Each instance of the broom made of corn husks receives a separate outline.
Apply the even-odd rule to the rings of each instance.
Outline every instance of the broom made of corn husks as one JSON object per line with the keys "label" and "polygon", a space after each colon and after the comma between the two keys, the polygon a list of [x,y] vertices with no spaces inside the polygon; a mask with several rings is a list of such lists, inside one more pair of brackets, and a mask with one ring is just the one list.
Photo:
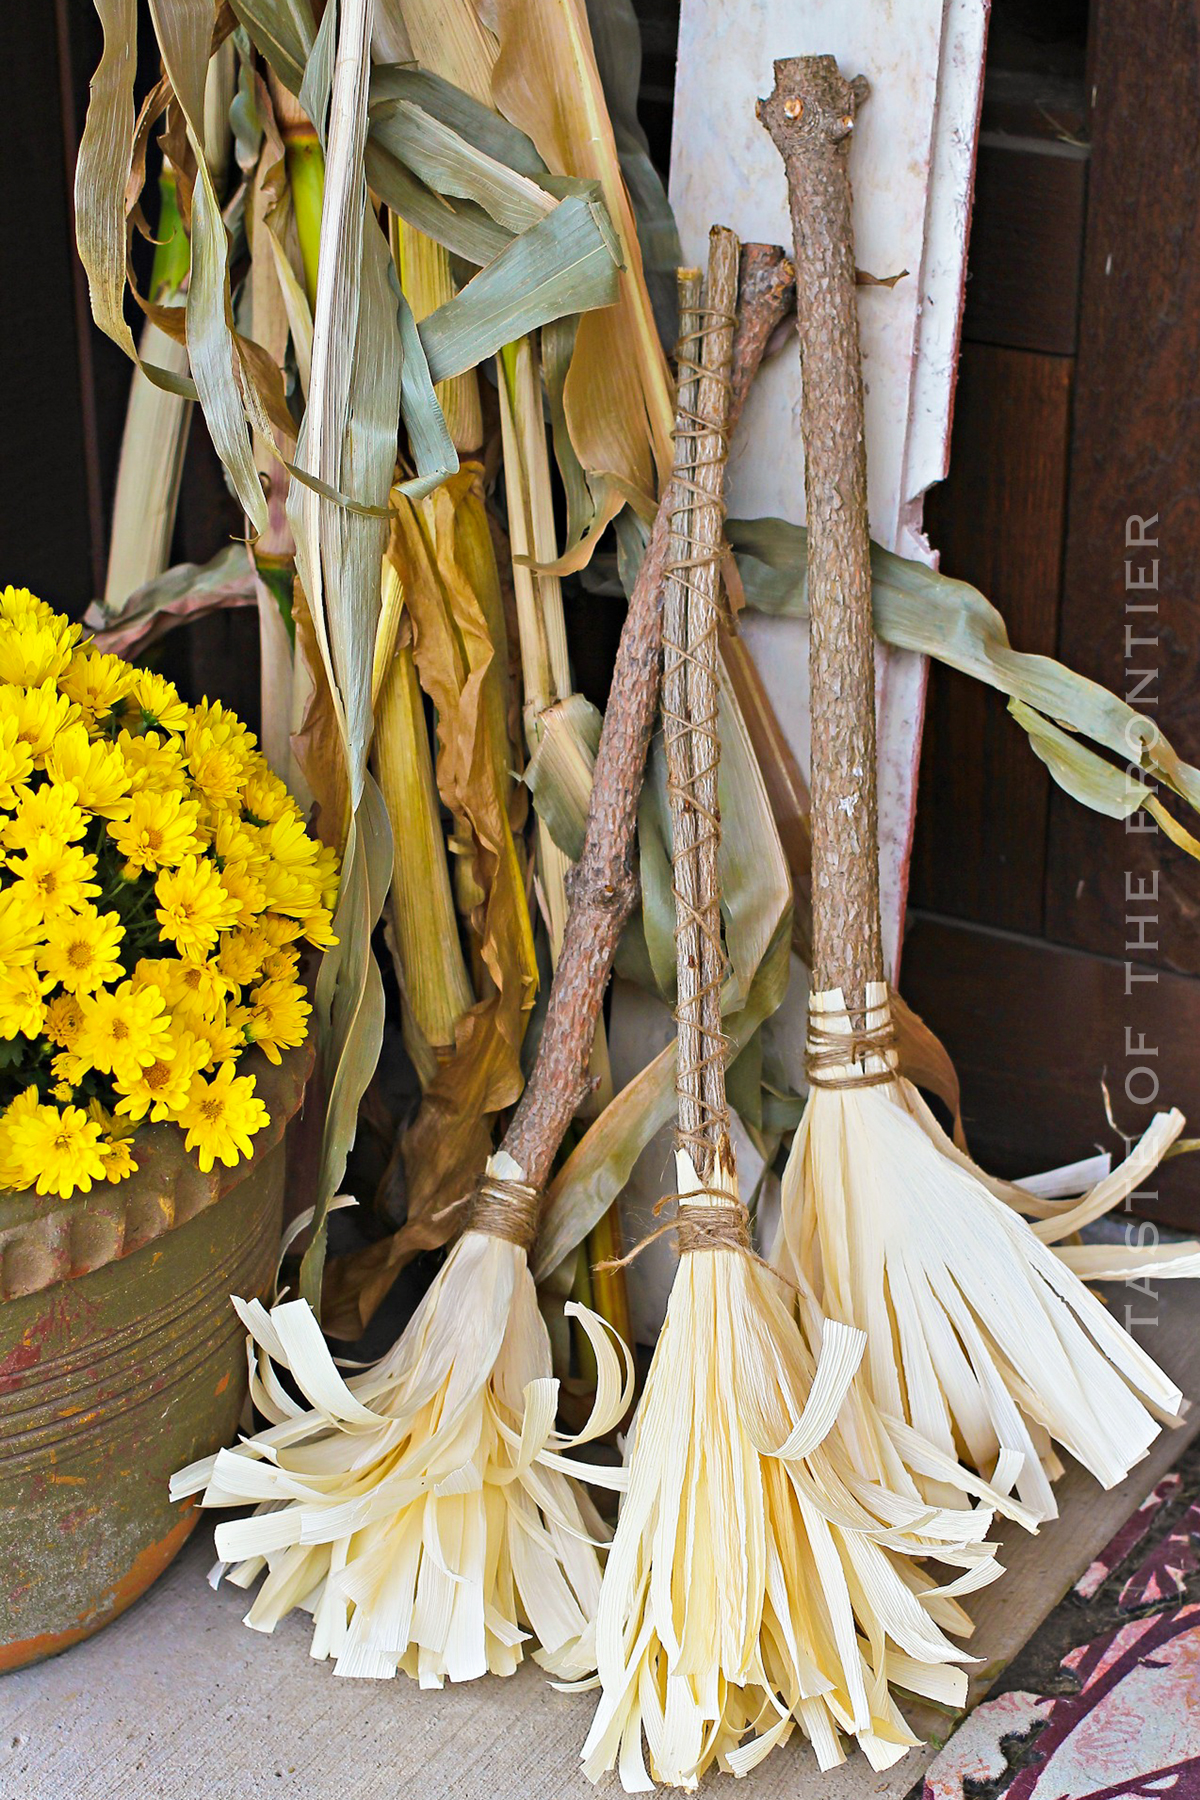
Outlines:
{"label": "broom made of corn husks", "polygon": [[[674,489],[676,498],[664,614],[663,702],[677,915],[678,1271],[631,1435],[625,1492],[601,1587],[595,1637],[601,1696],[582,1755],[591,1779],[616,1766],[627,1791],[646,1791],[657,1781],[690,1789],[710,1763],[743,1775],[799,1725],[825,1768],[844,1759],[843,1732],[857,1738],[875,1767],[886,1767],[915,1742],[891,1695],[890,1684],[952,1704],[966,1693],[960,1652],[945,1634],[970,1629],[953,1596],[998,1573],[985,1538],[990,1511],[938,1510],[865,1476],[837,1425],[863,1351],[863,1335],[841,1323],[825,1324],[814,1357],[800,1332],[785,1284],[752,1252],[748,1211],[739,1198],[725,1089],[720,997],[724,968],[719,877],[717,608],[729,365],[738,249],[731,232],[713,232],[705,308],[697,315],[698,274],[680,295],[684,329],[701,348],[681,358]],[[966,1571],[941,1590],[915,1566],[926,1555]]]}
{"label": "broom made of corn husks", "polygon": [[[1019,1498],[1040,1518],[1055,1514],[1049,1479],[1060,1470],[1050,1442],[1056,1439],[1109,1487],[1142,1457],[1158,1429],[1155,1415],[1177,1415],[1181,1393],[1071,1270],[1072,1252],[1050,1247],[1125,1197],[1160,1159],[1184,1125],[1179,1112],[1160,1114],[1126,1163],[1081,1202],[1034,1226],[1016,1211],[1014,1191],[990,1182],[944,1134],[913,1086],[899,1075],[881,953],[877,835],[874,660],[863,412],[847,150],[866,82],[844,80],[831,56],[777,61],[774,90],[758,110],[785,163],[795,241],[808,534],[812,756],[812,974],[807,1055],[810,1095],[784,1175],[780,1235],[772,1257],[783,1274],[813,1293],[823,1315],[867,1332],[864,1380],[882,1416],[909,1423],[947,1454],[963,1454],[983,1474],[1015,1469]],[[1110,1269],[1094,1257],[1089,1274],[1121,1274],[1129,1256],[1115,1248]]]}
{"label": "broom made of corn husks", "polygon": [[[637,899],[634,852],[637,805],[658,695],[663,575],[673,500],[667,489],[643,560],[622,631],[594,772],[584,847],[572,878],[571,905],[535,1066],[499,1151],[490,1160],[460,1237],[395,1348],[371,1369],[343,1380],[305,1303],[235,1303],[248,1329],[252,1398],[271,1425],[252,1439],[180,1472],[171,1485],[174,1498],[200,1493],[205,1507],[260,1504],[256,1516],[219,1525],[216,1548],[242,1587],[265,1576],[246,1622],[268,1632],[295,1606],[314,1613],[313,1654],[337,1657],[339,1673],[387,1676],[402,1668],[429,1685],[514,1669],[531,1634],[539,1660],[563,1679],[594,1669],[594,1624],[601,1570],[593,1539],[607,1534],[574,1478],[582,1471],[564,1454],[577,1442],[554,1433],[557,1383],[527,1261],[543,1193],[563,1137],[587,1088],[594,1031],[621,930]],[[594,1315],[573,1307],[592,1340],[600,1373],[587,1436],[606,1430],[624,1414],[629,1398],[611,1342]],[[743,399],[767,343],[763,320],[777,311],[775,290],[753,277],[735,359],[736,398]],[[299,1401],[276,1370],[288,1371]]]}

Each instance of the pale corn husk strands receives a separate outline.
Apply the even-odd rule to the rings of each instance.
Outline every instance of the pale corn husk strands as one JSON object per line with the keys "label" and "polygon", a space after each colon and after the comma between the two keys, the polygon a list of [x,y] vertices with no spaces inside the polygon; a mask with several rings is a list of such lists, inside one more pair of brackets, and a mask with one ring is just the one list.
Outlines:
{"label": "pale corn husk strands", "polygon": [[888,1429],[906,1421],[947,1456],[960,1455],[1003,1487],[1013,1483],[1028,1512],[1045,1519],[1056,1511],[1050,1483],[1061,1470],[1053,1443],[1064,1445],[1108,1487],[1122,1479],[1181,1403],[1179,1391],[1049,1245],[1124,1196],[1169,1148],[1184,1124],[1179,1114],[1161,1115],[1127,1164],[1077,1205],[1034,1228],[1016,1210],[1029,1202],[1011,1188],[1001,1197],[946,1138],[910,1084],[900,1076],[880,949],[871,557],[867,533],[865,452],[846,146],[866,83],[845,81],[831,57],[776,62],[774,91],[758,109],[786,165],[795,237],[806,471],[812,696],[813,946],[808,1049],[809,1099],[785,1169],[776,1262],[828,1316],[866,1331],[865,1391]]}
{"label": "pale corn husk strands", "polygon": [[[174,1499],[201,1491],[203,1506],[257,1505],[255,1516],[218,1525],[216,1550],[244,1588],[265,1576],[245,1622],[268,1633],[295,1606],[313,1614],[312,1656],[336,1659],[337,1674],[382,1679],[404,1671],[427,1687],[515,1670],[532,1635],[535,1659],[567,1682],[591,1671],[603,1525],[574,1478],[606,1473],[575,1462],[569,1452],[615,1425],[629,1404],[633,1370],[595,1314],[569,1307],[588,1335],[599,1372],[595,1405],[584,1432],[567,1438],[554,1431],[558,1387],[524,1247],[469,1228],[455,1245],[395,1348],[373,1369],[342,1379],[304,1302],[236,1304],[248,1331],[252,1399],[271,1425],[251,1440],[181,1472],[171,1484]],[[489,1163],[489,1175],[519,1182],[521,1170],[500,1151]],[[277,1371],[288,1371],[303,1400],[293,1401]]]}
{"label": "pale corn husk strands", "polygon": [[[951,1144],[911,1084],[899,1077],[874,1086],[854,1086],[854,1073],[879,1074],[881,1058],[845,1065],[846,1085],[813,1089],[784,1174],[780,1239],[771,1258],[786,1275],[809,1280],[824,1312],[867,1331],[866,1369],[871,1395],[884,1414],[905,1419],[947,1455],[963,1448],[972,1465],[989,1475],[1004,1453],[1024,1458],[1015,1486],[1024,1505],[1043,1520],[1057,1514],[1048,1476],[1059,1472],[1050,1439],[1063,1446],[1108,1488],[1122,1479],[1158,1435],[1158,1418],[1179,1414],[1181,1393],[1072,1269],[1073,1252],[1050,1247],[1131,1194],[1180,1135],[1184,1121],[1178,1111],[1160,1114],[1128,1160],[1083,1200],[1034,1225],[990,1191],[979,1171]],[[1115,1246],[1094,1246],[1080,1260],[1080,1272],[1111,1276],[1133,1265],[1163,1274],[1193,1274],[1199,1266],[1194,1245],[1149,1264]],[[815,994],[809,1004],[828,1032],[849,1032],[843,995]],[[868,1030],[887,1022],[887,989],[874,983],[867,990]]]}

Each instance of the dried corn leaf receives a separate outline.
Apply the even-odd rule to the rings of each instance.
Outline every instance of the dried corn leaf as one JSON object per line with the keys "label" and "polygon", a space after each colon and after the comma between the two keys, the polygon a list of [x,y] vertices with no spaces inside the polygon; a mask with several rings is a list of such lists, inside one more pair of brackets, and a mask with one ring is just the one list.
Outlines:
{"label": "dried corn leaf", "polygon": [[[543,1281],[573,1251],[621,1193],[640,1154],[652,1137],[675,1117],[675,1044],[669,1046],[620,1092],[580,1140],[553,1180],[532,1261],[536,1280]],[[782,1002],[789,978],[789,926],[785,919],[757,968],[744,1008],[723,1020],[731,1058],[737,1055]]]}
{"label": "dried corn leaf", "polygon": [[[1012,650],[1002,616],[977,589],[872,544],[873,602],[876,633],[888,645],[925,654],[1006,694],[1033,711],[1025,717],[1048,749],[1047,719],[1088,739],[1167,787],[1200,811],[1200,770],[1181,759],[1156,723],[1098,684],[1047,657]],[[763,611],[807,617],[807,547],[805,529],[777,519],[729,520],[727,533],[738,557],[748,603]],[[1092,770],[1084,777],[1082,758],[1073,793],[1084,803],[1108,812],[1113,793]],[[1067,766],[1060,756],[1058,767],[1066,774]]]}
{"label": "dried corn leaf", "polygon": [[582,317],[564,390],[565,414],[578,461],[589,474],[610,475],[651,500],[671,469],[672,388],[645,282],[641,250],[597,66],[583,0],[498,0],[493,13],[501,51],[492,76],[492,95],[501,113],[530,137],[552,173],[598,181],[619,242],[623,272],[617,305]]}
{"label": "dried corn leaf", "polygon": [[204,148],[204,100],[213,22],[211,5],[204,0],[150,0],[150,9],[167,76],[186,123],[188,140],[196,163],[197,177],[192,193],[191,239],[192,255],[186,306],[188,351],[195,387],[212,440],[244,510],[257,532],[267,529],[267,506],[254,461],[243,409],[254,389],[249,375],[241,382],[241,363],[233,336],[228,267],[228,236]]}
{"label": "dried corn leaf", "polygon": [[85,624],[94,635],[95,648],[134,660],[174,627],[226,608],[256,605],[256,594],[253,571],[245,544],[236,543],[225,546],[206,564],[183,563],[172,567],[129,596],[117,623],[110,623],[102,607],[94,603],[85,616]]}

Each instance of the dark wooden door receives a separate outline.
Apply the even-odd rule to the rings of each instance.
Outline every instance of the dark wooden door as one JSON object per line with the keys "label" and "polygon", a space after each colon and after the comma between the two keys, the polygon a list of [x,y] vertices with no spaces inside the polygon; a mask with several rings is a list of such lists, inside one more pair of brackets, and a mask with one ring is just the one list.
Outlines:
{"label": "dark wooden door", "polygon": [[[997,3],[989,55],[951,476],[929,499],[926,523],[945,570],[978,584],[1000,608],[1018,647],[1055,654],[1149,713],[1190,761],[1200,755],[1200,8],[1126,0],[1030,5]],[[931,683],[902,986],[946,1040],[963,1078],[968,1132],[979,1155],[1007,1174],[1084,1154],[1095,1141],[1120,1148],[1106,1122],[1102,1080],[1123,1130],[1140,1130],[1156,1105],[1179,1104],[1200,1121],[1200,867],[1139,815],[1127,825],[1083,811],[1053,786],[998,700],[939,670]],[[1200,1223],[1200,1169],[1188,1157],[1172,1164],[1137,1209],[1193,1225]]]}

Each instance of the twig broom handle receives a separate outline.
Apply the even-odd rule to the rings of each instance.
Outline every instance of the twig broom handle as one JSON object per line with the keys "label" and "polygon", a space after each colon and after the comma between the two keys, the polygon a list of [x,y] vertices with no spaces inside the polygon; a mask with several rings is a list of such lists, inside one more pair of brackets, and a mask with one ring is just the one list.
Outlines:
{"label": "twig broom handle", "polygon": [[801,424],[805,454],[810,622],[813,986],[817,993],[840,987],[851,1011],[861,1008],[866,983],[883,980],[879,894],[874,664],[863,401],[847,150],[858,108],[868,92],[863,77],[847,82],[830,56],[783,59],[775,63],[775,90],[757,109],[785,164],[793,229],[802,384]]}

